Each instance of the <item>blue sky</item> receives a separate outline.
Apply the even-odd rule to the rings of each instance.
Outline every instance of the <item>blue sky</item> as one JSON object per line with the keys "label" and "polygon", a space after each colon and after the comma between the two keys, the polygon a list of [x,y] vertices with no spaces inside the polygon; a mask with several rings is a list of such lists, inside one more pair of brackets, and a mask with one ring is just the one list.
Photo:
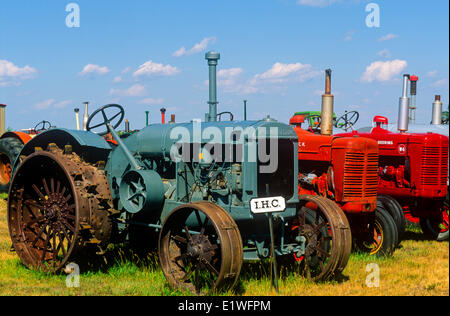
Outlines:
{"label": "blue sky", "polygon": [[[216,50],[222,54],[219,64],[219,111],[233,111],[237,119],[243,119],[242,100],[248,99],[249,119],[260,119],[268,115],[286,123],[295,111],[320,109],[320,96],[324,88],[324,70],[332,67],[336,114],[341,115],[346,110],[357,110],[361,112],[360,126],[369,124],[374,115],[384,115],[396,120],[402,73],[419,75],[417,121],[427,123],[431,120],[431,106],[435,94],[441,94],[446,108],[449,94],[449,12],[448,1],[364,0],[231,0],[224,1],[184,0],[148,0],[118,1],[93,0],[63,1],[16,0],[2,2],[0,6],[0,103],[7,104],[7,126],[16,129],[31,128],[44,118],[59,127],[75,128],[73,109],[86,101],[91,101],[91,112],[106,103],[118,103],[124,106],[133,128],[141,128],[145,123],[145,111],[149,109],[152,122],[159,122],[159,108],[166,107],[169,114],[176,114],[179,122],[203,117],[208,108],[207,67],[204,55],[207,50]],[[69,28],[66,24],[66,5],[76,3],[80,9],[80,28]],[[366,5],[376,3],[380,9],[380,27],[369,28],[366,24]]]}

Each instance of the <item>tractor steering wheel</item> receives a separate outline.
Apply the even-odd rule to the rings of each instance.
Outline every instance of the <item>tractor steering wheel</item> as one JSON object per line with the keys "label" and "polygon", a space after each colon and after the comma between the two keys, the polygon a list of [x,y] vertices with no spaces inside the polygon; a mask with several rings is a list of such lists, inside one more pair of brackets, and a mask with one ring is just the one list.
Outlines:
{"label": "tractor steering wheel", "polygon": [[[320,131],[321,127],[322,120],[321,115],[308,115],[310,116],[306,117],[305,121],[307,121],[309,125],[309,130],[314,133],[318,133]],[[313,127],[311,124],[312,121]]]}
{"label": "tractor steering wheel", "polygon": [[[87,131],[91,131],[100,127],[105,126],[107,127],[106,131],[99,133],[93,132],[101,136],[107,135],[109,132],[108,125],[111,125],[115,129],[120,126],[125,116],[125,112],[122,106],[117,104],[110,104],[104,106],[97,110],[89,116],[87,123]],[[102,114],[103,122],[92,126],[93,120],[100,112]],[[109,119],[105,110],[110,108],[113,108],[119,111],[111,117]],[[116,124],[112,122],[119,117],[120,117]]]}
{"label": "tractor steering wheel", "polygon": [[221,120],[222,122],[222,116],[225,115],[229,115],[230,119],[230,121],[233,121],[234,119],[234,115],[230,112],[224,112],[217,114],[217,115],[219,123]]}
{"label": "tractor steering wheel", "polygon": [[360,117],[359,112],[355,111],[351,111],[353,112],[347,112],[341,117],[337,120],[335,126],[336,128],[340,128],[346,131],[350,129],[354,130],[353,129],[353,126],[357,123]]}
{"label": "tractor steering wheel", "polygon": [[45,131],[51,128],[52,126],[50,122],[44,120],[44,121],[39,122],[34,128],[34,130],[36,133],[40,133]]}

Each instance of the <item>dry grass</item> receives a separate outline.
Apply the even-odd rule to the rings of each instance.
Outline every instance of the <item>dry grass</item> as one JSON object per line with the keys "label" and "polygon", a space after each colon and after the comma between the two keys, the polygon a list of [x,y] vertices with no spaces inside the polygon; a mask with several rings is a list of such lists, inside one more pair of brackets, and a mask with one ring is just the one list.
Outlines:
{"label": "dry grass", "polygon": [[[337,281],[317,284],[306,281],[296,273],[282,270],[280,284],[280,295],[289,296],[393,296],[415,295],[420,296],[449,295],[449,244],[424,240],[420,231],[411,227],[407,233],[407,238],[392,258],[379,259],[360,254],[353,254],[342,278]],[[124,259],[120,259],[100,270],[91,271],[81,274],[81,288],[70,289],[65,286],[66,275],[49,275],[26,269],[20,262],[15,253],[9,251],[11,245],[6,220],[6,203],[0,199],[0,295],[30,295],[34,296],[45,295],[148,295],[152,296],[173,295],[187,295],[188,293],[175,292],[169,289],[158,265],[158,259],[153,255],[146,261]],[[271,286],[269,278],[269,265],[261,263],[245,263],[236,292],[225,294],[248,296],[268,296],[277,295]],[[366,279],[369,274],[366,270],[366,266],[371,263],[376,263],[380,268],[380,288],[370,288],[366,286]]]}

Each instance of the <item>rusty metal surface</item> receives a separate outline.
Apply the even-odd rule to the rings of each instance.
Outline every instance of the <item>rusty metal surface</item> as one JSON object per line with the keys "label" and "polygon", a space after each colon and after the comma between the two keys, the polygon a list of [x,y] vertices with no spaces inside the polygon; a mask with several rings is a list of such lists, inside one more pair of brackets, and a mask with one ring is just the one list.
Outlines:
{"label": "rusty metal surface", "polygon": [[54,272],[60,270],[70,261],[76,261],[88,253],[102,253],[111,236],[112,226],[109,211],[113,206],[109,187],[104,172],[81,160],[67,145],[63,151],[54,144],[50,144],[45,151],[39,149],[23,161],[13,179],[10,191],[10,198],[8,202],[8,221],[11,238],[15,249],[22,262],[29,268]]}
{"label": "rusty metal surface", "polygon": [[199,294],[206,291],[210,293],[233,288],[239,276],[243,259],[243,245],[239,230],[234,220],[225,210],[214,204],[207,202],[199,202],[182,206],[174,210],[169,216],[164,224],[160,235],[159,248],[159,255],[162,269],[171,287],[186,289]]}

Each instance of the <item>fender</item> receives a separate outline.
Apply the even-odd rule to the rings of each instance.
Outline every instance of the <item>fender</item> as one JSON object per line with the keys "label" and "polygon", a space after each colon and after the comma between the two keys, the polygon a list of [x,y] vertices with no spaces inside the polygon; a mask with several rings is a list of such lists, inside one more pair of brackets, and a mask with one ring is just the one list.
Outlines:
{"label": "fender", "polygon": [[33,138],[31,135],[21,132],[16,131],[14,132],[7,132],[3,134],[0,138],[1,139],[10,138],[14,138],[22,142],[22,144],[26,144],[27,143]]}
{"label": "fender", "polygon": [[[106,162],[109,153],[112,149],[111,145],[101,137],[91,132],[63,129],[52,129],[36,136],[27,143],[24,146],[18,158],[23,158],[35,152],[37,147],[45,150],[49,144],[53,143],[56,144],[59,148],[64,149],[66,145],[72,146],[72,150],[80,156],[84,160],[89,163],[94,163],[102,160]],[[13,173],[20,163],[21,159],[16,159],[13,169]]]}

